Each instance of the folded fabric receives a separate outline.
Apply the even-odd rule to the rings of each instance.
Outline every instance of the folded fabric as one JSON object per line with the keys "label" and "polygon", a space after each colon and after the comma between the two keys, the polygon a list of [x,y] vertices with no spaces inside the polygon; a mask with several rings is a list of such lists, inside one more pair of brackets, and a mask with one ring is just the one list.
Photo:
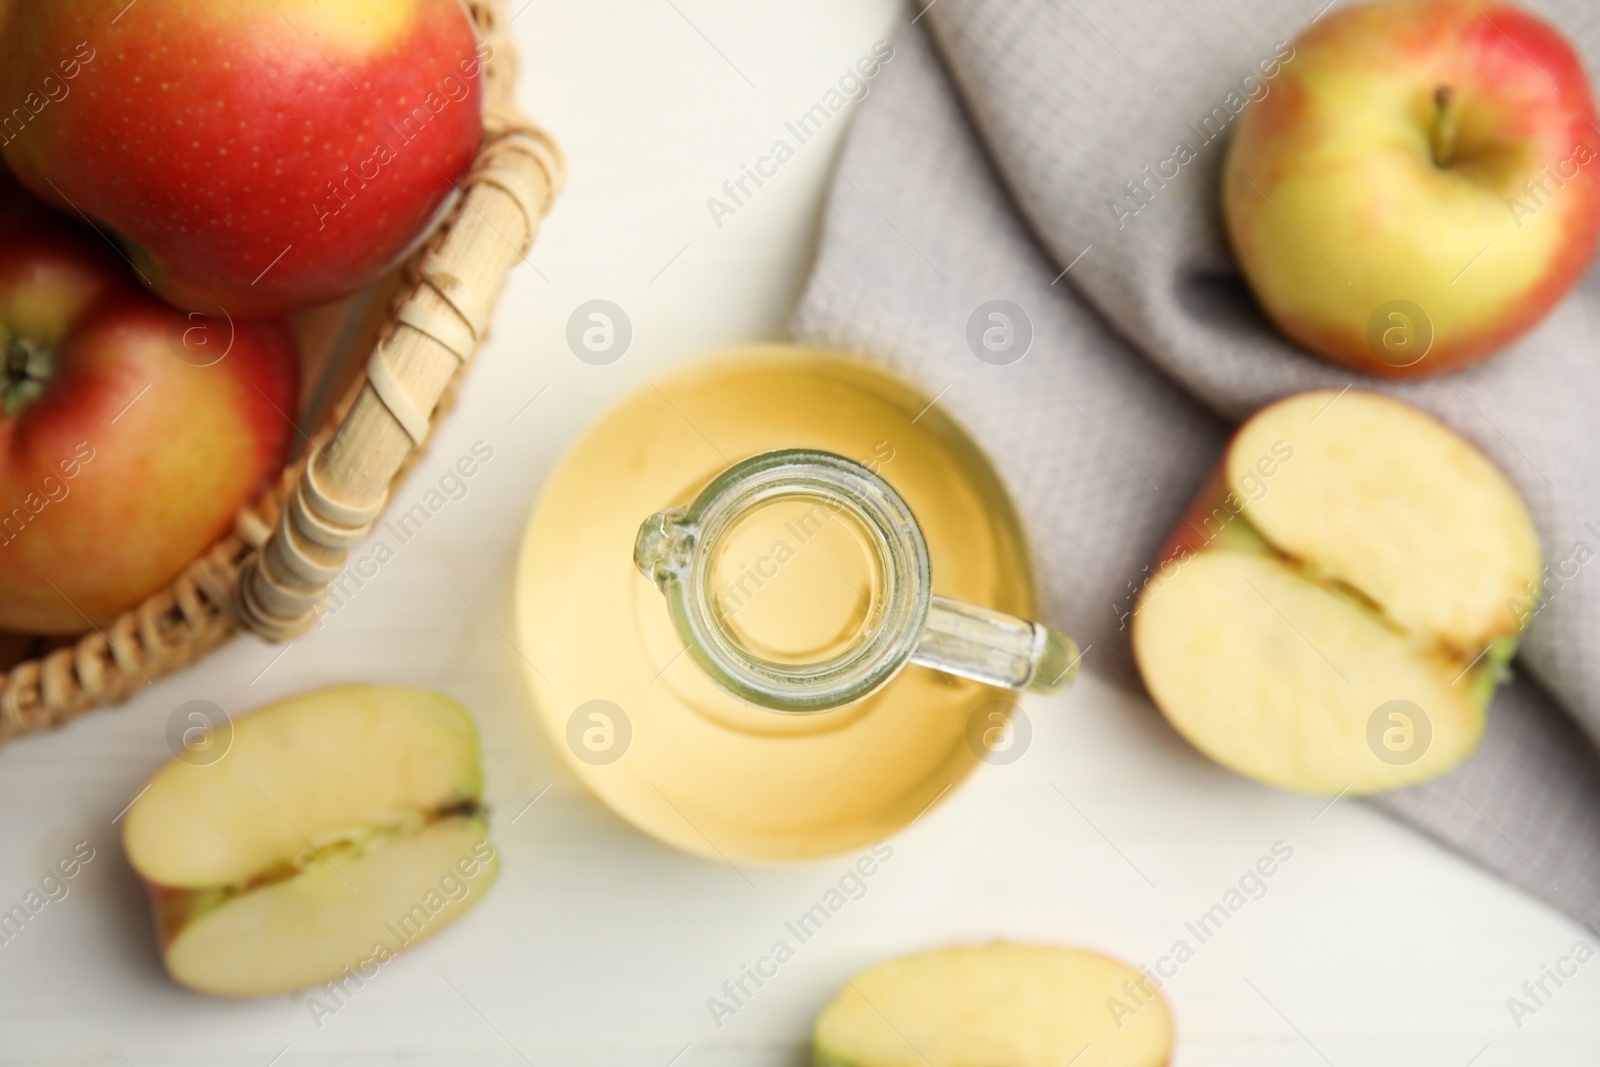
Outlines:
{"label": "folded fabric", "polygon": [[[1594,273],[1533,332],[1490,363],[1458,374],[1401,384],[1365,378],[1305,354],[1272,329],[1245,290],[1221,229],[1217,189],[1224,137],[1203,143],[1186,124],[1221,101],[1318,11],[1293,12],[1278,0],[1149,0],[1136,4],[1015,0],[937,0],[896,32],[893,57],[854,119],[830,194],[816,266],[793,322],[798,338],[859,350],[916,381],[972,431],[995,461],[1030,530],[1048,619],[1087,645],[1083,666],[1124,685],[1136,685],[1126,620],[1149,562],[1218,459],[1230,426],[1266,402],[1306,388],[1350,385],[1387,391],[1435,414],[1491,455],[1529,501],[1548,561],[1569,558],[1578,542],[1600,551],[1600,503],[1600,355],[1590,339],[1600,321],[1600,286]],[[1480,752],[1449,777],[1377,799],[1376,803],[1580,919],[1600,919],[1600,605],[1600,579],[1580,572],[1536,615],[1515,665],[1520,677],[1497,696]],[[1006,367],[979,361],[967,341],[968,319],[979,304],[1001,298],[1019,306],[1034,334],[1028,356]],[[1134,212],[1112,206],[1129,182],[1187,138],[1196,157]],[[1574,1],[1531,5],[1574,37],[1592,70],[1600,59],[1600,16]]]}

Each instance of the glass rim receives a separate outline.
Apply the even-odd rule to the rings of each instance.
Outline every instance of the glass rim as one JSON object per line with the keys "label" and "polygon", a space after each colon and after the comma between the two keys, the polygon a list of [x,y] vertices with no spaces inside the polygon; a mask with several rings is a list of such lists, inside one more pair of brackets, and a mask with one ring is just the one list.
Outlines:
{"label": "glass rim", "polygon": [[[908,504],[886,481],[864,465],[836,454],[812,449],[785,449],[758,454],[731,465],[704,487],[689,506],[660,515],[665,550],[649,572],[666,596],[671,617],[690,654],[714,679],[737,696],[778,712],[805,713],[835,708],[862,699],[885,685],[911,660],[921,638],[931,605],[931,565],[924,535]],[[868,537],[882,583],[861,633],[845,650],[813,662],[790,664],[763,658],[740,646],[714,605],[709,570],[719,540],[755,510],[775,500],[796,497],[813,497],[836,511],[847,511]],[[642,560],[645,536],[637,554]]]}

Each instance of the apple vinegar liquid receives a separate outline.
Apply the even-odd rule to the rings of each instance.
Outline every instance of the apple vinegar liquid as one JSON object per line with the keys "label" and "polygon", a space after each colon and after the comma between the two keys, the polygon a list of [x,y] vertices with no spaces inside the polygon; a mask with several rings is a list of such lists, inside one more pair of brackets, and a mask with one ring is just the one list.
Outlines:
{"label": "apple vinegar liquid", "polygon": [[749,654],[784,664],[814,663],[840,654],[852,646],[868,626],[884,580],[874,558],[869,533],[858,518],[844,510],[834,510],[812,497],[775,499],[739,521],[719,542],[708,567],[714,607],[736,642]]}
{"label": "apple vinegar liquid", "polygon": [[[663,509],[686,503],[719,472],[747,456],[780,448],[821,448],[856,460],[885,478],[908,502],[928,540],[934,592],[1027,618],[1034,610],[1032,572],[1020,523],[991,466],[964,431],[914,387],[862,362],[820,350],[768,346],[746,349],[680,371],[633,394],[591,426],[551,475],[526,532],[517,582],[518,624],[535,703],[558,750],[587,785],[628,820],[661,840],[712,858],[779,860],[834,853],[869,843],[908,823],[971,771],[982,748],[969,742],[970,724],[990,705],[1015,695],[913,664],[871,697],[828,711],[788,715],[747,704],[716,685],[684,651],[660,592],[633,567],[632,549],[641,521]],[[850,513],[799,495],[777,497],[743,517],[719,542],[709,566],[709,596],[734,640],[755,656],[790,665],[819,661],[848,648],[873,621],[883,583],[866,529]]]}

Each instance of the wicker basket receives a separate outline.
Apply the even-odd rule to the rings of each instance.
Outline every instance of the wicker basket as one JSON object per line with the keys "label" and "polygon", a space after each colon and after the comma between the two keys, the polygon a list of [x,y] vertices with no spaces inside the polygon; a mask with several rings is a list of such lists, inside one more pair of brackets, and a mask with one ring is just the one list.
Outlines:
{"label": "wicker basket", "polygon": [[433,421],[449,409],[465,367],[484,337],[492,307],[511,268],[523,259],[563,180],[564,164],[554,143],[517,111],[514,96],[515,62],[502,0],[467,0],[481,38],[492,47],[485,73],[484,141],[454,207],[416,254],[384,280],[355,298],[296,317],[306,375],[314,385],[302,402],[299,425],[320,427],[270,490],[239,513],[232,532],[190,565],[174,582],[104,628],[51,648],[44,640],[12,636],[11,659],[24,657],[0,675],[0,743],[61,724],[85,710],[123,700],[140,688],[195,661],[243,628],[275,642],[296,636],[313,626],[327,590],[425,444]]}

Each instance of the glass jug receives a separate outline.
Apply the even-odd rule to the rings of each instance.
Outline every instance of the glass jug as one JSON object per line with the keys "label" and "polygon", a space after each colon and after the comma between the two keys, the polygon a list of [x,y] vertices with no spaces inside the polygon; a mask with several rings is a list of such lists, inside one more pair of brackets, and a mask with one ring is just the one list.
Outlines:
{"label": "glass jug", "polygon": [[883,370],[835,352],[776,345],[747,348],[655,378],[593,423],[551,473],[525,532],[516,583],[518,641],[535,707],[555,751],[583,783],[626,820],[672,846],[735,865],[833,854],[869,844],[918,819],[978,765],[1021,756],[1025,743],[1004,752],[1018,689],[1051,690],[1071,683],[1079,655],[1070,640],[1036,623],[1031,564],[1017,513],[985,456],[931,398]]}

